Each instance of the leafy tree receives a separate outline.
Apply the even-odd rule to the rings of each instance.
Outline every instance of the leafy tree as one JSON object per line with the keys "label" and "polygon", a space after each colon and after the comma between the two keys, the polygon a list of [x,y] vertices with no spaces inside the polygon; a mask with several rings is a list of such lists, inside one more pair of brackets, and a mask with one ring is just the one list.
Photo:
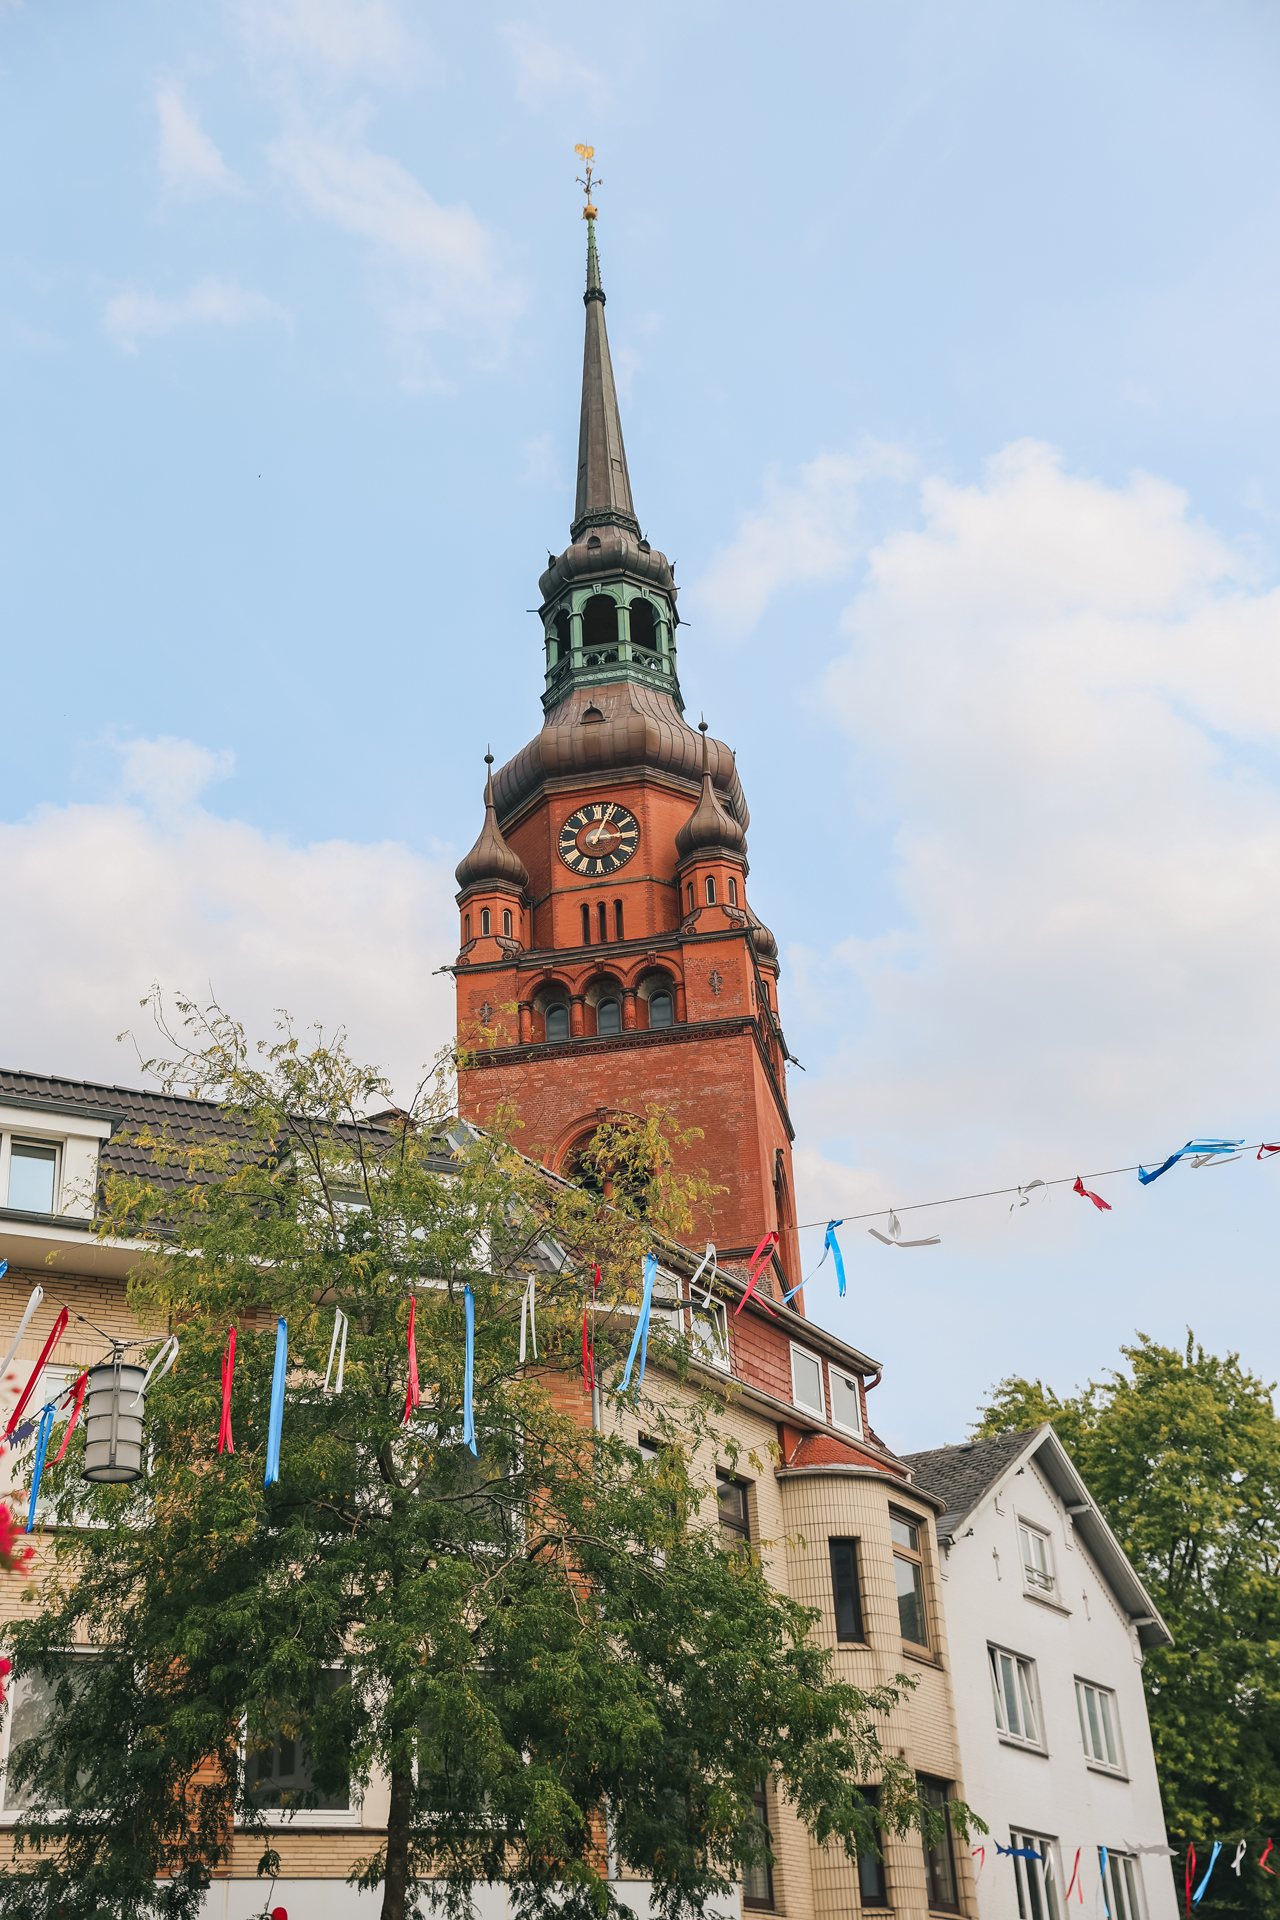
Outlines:
{"label": "leafy tree", "polygon": [[[32,1794],[13,1867],[0,1873],[0,1911],[27,1919],[196,1914],[212,1869],[228,1857],[234,1816],[260,1844],[263,1874],[281,1865],[271,1804],[316,1806],[379,1773],[390,1783],[388,1837],[358,1878],[382,1889],[384,1920],[432,1906],[461,1916],[477,1882],[505,1881],[521,1914],[581,1916],[626,1912],[608,1886],[605,1850],[652,1879],[663,1916],[693,1916],[769,1848],[751,1802],[759,1778],[775,1778],[816,1835],[855,1849],[914,1822],[937,1831],[903,1763],[879,1747],[876,1724],[902,1693],[837,1684],[808,1634],[814,1615],[768,1587],[758,1564],[722,1551],[707,1489],[713,1461],[736,1453],[694,1392],[645,1404],[644,1421],[664,1442],[656,1468],[614,1434],[592,1431],[577,1357],[592,1264],[603,1268],[596,1355],[614,1379],[634,1327],[642,1252],[684,1227],[698,1190],[674,1176],[670,1128],[656,1115],[605,1131],[596,1153],[612,1199],[555,1183],[503,1141],[450,1125],[443,1084],[428,1080],[411,1109],[363,1119],[388,1089],[336,1042],[302,1045],[290,1030],[256,1055],[234,1021],[183,1007],[190,1028],[161,1079],[222,1102],[223,1123],[145,1136],[149,1172],[109,1181],[103,1231],[146,1236],[130,1295],[145,1323],[179,1330],[179,1364],[149,1395],[150,1473],[134,1486],[85,1488],[75,1445],[47,1479],[61,1521],[88,1507],[94,1527],[60,1532],[41,1613],[15,1633],[15,1662],[54,1689],[48,1727],[13,1750],[10,1774]],[[278,1483],[263,1486],[277,1314],[287,1320],[289,1375]],[[231,1402],[235,1452],[218,1454],[220,1363],[229,1326],[239,1329]],[[475,1448],[464,1444],[465,1289],[474,1297]],[[336,1306],[349,1320],[342,1392],[323,1389]],[[539,1359],[519,1360],[519,1300],[534,1274]],[[682,1341],[655,1327],[651,1342],[668,1380],[686,1365]],[[423,1394],[406,1421],[410,1297]],[[310,1784],[281,1787],[284,1753],[310,1755]],[[89,1620],[100,1651],[73,1665],[64,1652]],[[853,1783],[883,1779],[876,1815]]]}
{"label": "leafy tree", "polygon": [[1250,1842],[1250,1862],[1238,1880],[1220,1866],[1208,1895],[1218,1912],[1280,1913],[1280,1884],[1258,1871],[1258,1836],[1280,1835],[1280,1432],[1269,1386],[1242,1366],[1238,1354],[1214,1357],[1189,1335],[1183,1352],[1142,1336],[1121,1351],[1128,1366],[1062,1400],[1041,1382],[1009,1377],[994,1389],[976,1431],[982,1436],[1052,1423],[1173,1632],[1174,1646],[1148,1651],[1143,1674],[1170,1839],[1193,1844],[1204,1858],[1213,1840]]}

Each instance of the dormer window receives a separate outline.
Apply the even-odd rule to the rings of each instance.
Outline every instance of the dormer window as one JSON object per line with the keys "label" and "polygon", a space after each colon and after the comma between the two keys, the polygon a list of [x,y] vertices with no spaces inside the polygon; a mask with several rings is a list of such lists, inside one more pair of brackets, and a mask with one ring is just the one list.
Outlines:
{"label": "dormer window", "polygon": [[38,1141],[13,1138],[10,1142],[7,1206],[15,1210],[49,1215],[54,1211],[58,1168],[58,1149],[56,1145]]}

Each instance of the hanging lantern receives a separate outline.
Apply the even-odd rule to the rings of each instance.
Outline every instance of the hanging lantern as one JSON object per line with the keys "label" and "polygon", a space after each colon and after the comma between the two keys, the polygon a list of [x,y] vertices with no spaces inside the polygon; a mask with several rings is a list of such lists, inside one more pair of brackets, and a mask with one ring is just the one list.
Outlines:
{"label": "hanging lantern", "polygon": [[149,1376],[143,1366],[126,1362],[118,1350],[111,1359],[89,1370],[85,1402],[86,1447],[82,1478],[95,1482],[130,1482],[141,1476],[143,1418],[145,1410],[144,1390]]}

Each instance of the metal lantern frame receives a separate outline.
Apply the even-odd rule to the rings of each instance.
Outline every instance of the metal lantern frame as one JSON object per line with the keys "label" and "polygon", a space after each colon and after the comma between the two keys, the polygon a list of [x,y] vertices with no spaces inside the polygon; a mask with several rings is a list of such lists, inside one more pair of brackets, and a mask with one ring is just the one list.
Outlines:
{"label": "metal lantern frame", "polygon": [[[81,1477],[92,1483],[120,1484],[136,1481],[143,1472],[143,1427],[146,1391],[153,1379],[158,1381],[172,1366],[180,1349],[176,1336],[168,1335],[144,1341],[114,1342],[110,1356],[88,1371],[84,1411],[86,1435],[84,1464]],[[149,1367],[126,1358],[132,1351],[157,1346]]]}

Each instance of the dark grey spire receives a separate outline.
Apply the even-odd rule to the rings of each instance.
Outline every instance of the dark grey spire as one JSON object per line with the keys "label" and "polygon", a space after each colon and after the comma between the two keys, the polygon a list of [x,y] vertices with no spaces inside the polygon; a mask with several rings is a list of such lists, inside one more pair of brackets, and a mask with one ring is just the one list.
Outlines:
{"label": "dark grey spire", "polygon": [[616,525],[626,529],[639,539],[640,527],[634,511],[605,321],[605,295],[601,285],[595,237],[594,208],[588,212],[587,286],[584,296],[586,316],[576,504],[571,536],[575,542],[588,527]]}

